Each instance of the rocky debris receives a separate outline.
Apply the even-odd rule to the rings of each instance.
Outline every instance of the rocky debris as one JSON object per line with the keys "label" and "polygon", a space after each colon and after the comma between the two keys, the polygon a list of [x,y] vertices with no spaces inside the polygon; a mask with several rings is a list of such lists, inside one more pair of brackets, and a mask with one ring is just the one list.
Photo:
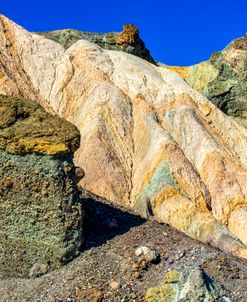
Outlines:
{"label": "rocky debris", "polygon": [[[28,301],[39,302],[61,301],[84,302],[92,302],[92,294],[100,295],[103,302],[144,302],[146,290],[151,287],[157,287],[161,284],[165,274],[170,270],[184,271],[187,267],[201,266],[207,275],[217,283],[222,284],[231,300],[235,302],[247,302],[247,265],[246,261],[233,257],[211,247],[203,244],[188,237],[167,225],[150,220],[146,221],[117,207],[88,198],[84,203],[85,210],[84,223],[84,230],[85,244],[79,256],[61,268],[35,279],[0,280],[0,295],[2,301],[15,302],[24,302]],[[132,271],[129,262],[133,257],[134,251],[140,246],[144,244],[155,249],[160,252],[160,262],[156,265],[151,265],[145,270]],[[116,229],[99,228],[102,220],[116,218],[120,227]],[[116,281],[120,283],[120,287],[116,290],[111,290],[110,281]],[[176,256],[184,250],[184,256],[176,261]],[[162,235],[165,231],[167,236]]]}
{"label": "rocky debris", "polygon": [[46,264],[35,263],[31,269],[30,268],[29,277],[32,278],[36,278],[41,276],[47,273],[48,269],[48,265]]}
{"label": "rocky debris", "polygon": [[76,292],[75,300],[73,299],[71,299],[71,302],[101,302],[102,300],[102,292],[96,289],[78,289]]}
{"label": "rocky debris", "polygon": [[73,153],[79,145],[80,135],[76,127],[61,118],[53,116],[47,113],[36,102],[17,98],[11,98],[0,96],[0,176],[0,218],[1,222],[0,241],[0,272],[3,277],[28,277],[32,278],[40,276],[53,269],[57,268],[66,263],[77,255],[83,241],[82,230],[82,207],[80,193],[76,187],[73,178],[75,168],[72,162]]}
{"label": "rocky debris", "polygon": [[[18,93],[25,95],[32,93],[26,87],[31,87],[41,105],[71,121],[80,131],[83,143],[75,154],[75,164],[84,170],[85,176],[79,181],[79,185],[98,196],[147,216],[153,215],[159,221],[170,225],[190,236],[205,243],[209,243],[239,257],[247,258],[247,186],[247,130],[215,107],[211,102],[194,90],[174,72],[164,67],[158,67],[139,58],[120,51],[109,51],[89,41],[81,40],[74,44],[66,50],[59,44],[35,34],[29,33],[1,15],[1,38],[3,42],[0,46],[3,62],[0,68],[3,72],[8,68],[1,79],[0,91],[6,95]],[[135,39],[137,31],[130,25],[118,39],[122,42]],[[4,47],[6,41],[14,40],[11,47]]]}
{"label": "rocky debris", "polygon": [[96,44],[105,49],[123,51],[135,55],[148,61],[153,64],[156,64],[155,60],[152,57],[149,50],[145,46],[144,42],[140,37],[138,28],[132,24],[124,24],[123,27],[123,31],[119,33],[115,32],[109,33],[98,33],[84,32],[76,30],[69,29],[65,30],[60,30],[45,32],[36,33],[63,45],[67,49],[79,40],[83,39],[91,42]]}
{"label": "rocky debris", "polygon": [[178,67],[176,66],[170,67],[180,74],[193,88],[203,94],[225,113],[236,118],[240,122],[247,127],[247,100],[246,102],[247,89],[247,35],[246,35],[231,42],[224,50],[213,53],[209,60],[189,67]]}
{"label": "rocky debris", "polygon": [[161,288],[151,288],[147,290],[146,297],[146,301],[149,302],[187,302],[216,302],[214,301],[223,302],[229,302],[231,301],[229,297],[227,297],[226,292],[216,283],[211,279],[199,268],[188,268],[186,271],[180,272],[173,270],[167,273],[164,278]]}

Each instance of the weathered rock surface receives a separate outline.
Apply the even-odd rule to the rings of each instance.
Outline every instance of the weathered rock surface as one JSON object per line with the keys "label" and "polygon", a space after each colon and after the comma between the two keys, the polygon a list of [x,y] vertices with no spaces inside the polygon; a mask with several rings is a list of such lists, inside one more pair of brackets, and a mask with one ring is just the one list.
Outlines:
{"label": "weathered rock surface", "polygon": [[0,219],[1,223],[0,238],[0,274],[4,277],[36,277],[45,273],[49,270],[57,268],[75,257],[81,245],[83,239],[82,232],[82,211],[79,192],[73,180],[74,167],[72,161],[72,155],[79,145],[80,136],[76,127],[61,118],[53,116],[45,111],[36,102],[15,98],[0,96]]}
{"label": "weathered rock surface", "polygon": [[0,90],[3,94],[22,94],[26,96],[34,94],[42,106],[64,117],[79,128],[83,143],[76,153],[75,162],[85,173],[80,185],[95,194],[145,215],[154,215],[158,220],[169,224],[188,235],[205,243],[209,243],[235,255],[247,258],[247,228],[247,130],[215,107],[215,105],[193,89],[176,73],[166,68],[158,67],[135,56],[122,52],[106,50],[86,40],[78,41],[66,50],[61,45],[37,35],[29,33],[1,15],[1,67],[3,71],[9,70],[3,74]]}
{"label": "weathered rock surface", "polygon": [[182,272],[179,272],[175,270],[170,271],[165,275],[163,283],[160,288],[152,288],[148,289],[146,296],[146,301],[149,302],[201,302],[229,302],[231,301],[227,296],[223,289],[216,283],[212,280],[199,268],[191,268],[193,269],[188,269]]}
{"label": "weathered rock surface", "polygon": [[77,41],[82,39],[96,44],[105,49],[123,51],[135,55],[144,59],[151,63],[156,64],[149,51],[146,47],[142,39],[140,38],[138,29],[135,25],[129,24],[125,24],[123,27],[123,31],[119,33],[115,32],[107,33],[98,33],[84,32],[76,30],[69,29],[65,30],[59,30],[47,32],[36,33],[47,38],[55,41],[63,45],[66,49],[73,45]]}
{"label": "weathered rock surface", "polygon": [[247,35],[246,35],[231,42],[223,51],[214,53],[209,60],[189,67],[170,67],[177,72],[196,90],[203,94],[225,113],[231,116],[236,117],[238,121],[242,122],[243,125],[247,126]]}

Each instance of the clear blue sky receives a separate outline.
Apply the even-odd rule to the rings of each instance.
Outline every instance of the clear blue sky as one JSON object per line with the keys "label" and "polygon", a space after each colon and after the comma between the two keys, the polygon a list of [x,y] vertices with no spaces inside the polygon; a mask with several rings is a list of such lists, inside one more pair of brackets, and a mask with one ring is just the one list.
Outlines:
{"label": "clear blue sky", "polygon": [[74,0],[67,1],[47,0],[38,1],[32,0],[0,0],[0,12],[13,20],[30,31],[42,31],[66,28],[72,28],[87,31],[99,32],[120,31],[123,23],[133,23],[138,26],[142,37],[155,59],[171,65],[189,65],[207,59],[213,51],[222,49],[233,39],[247,33],[247,0],[206,0],[200,1],[172,0],[166,1],[148,0],[124,0],[126,1],[88,0],[84,1]]}

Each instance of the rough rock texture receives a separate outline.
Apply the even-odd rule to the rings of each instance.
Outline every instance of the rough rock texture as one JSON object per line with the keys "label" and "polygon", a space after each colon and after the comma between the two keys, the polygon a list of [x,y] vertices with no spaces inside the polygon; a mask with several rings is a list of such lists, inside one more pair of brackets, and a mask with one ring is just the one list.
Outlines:
{"label": "rough rock texture", "polygon": [[72,161],[72,153],[78,148],[80,136],[78,130],[74,126],[62,119],[47,113],[36,102],[15,98],[1,97],[0,96],[0,219],[1,223],[0,238],[0,274],[4,277],[33,277],[38,276],[52,269],[57,268],[75,257],[82,243],[82,212],[79,192],[73,180],[74,167]]}
{"label": "rough rock texture", "polygon": [[[29,33],[1,15],[2,39],[12,45],[6,48],[3,41],[1,48],[2,70],[8,70],[1,79],[0,91],[7,95],[17,93],[27,95],[34,93],[42,106],[64,117],[79,128],[83,143],[76,153],[75,161],[85,172],[85,177],[80,181],[80,185],[95,194],[147,216],[152,214],[160,221],[165,222],[194,238],[221,248],[221,249],[247,259],[247,186],[247,130],[215,107],[215,105],[193,89],[176,73],[166,68],[158,67],[140,58],[123,52],[106,50],[86,40],[78,41],[66,50],[61,45],[37,35]],[[14,77],[18,65],[20,72]],[[11,63],[5,58],[11,58]],[[32,86],[32,91],[27,89]]]}
{"label": "rough rock texture", "polygon": [[96,44],[105,49],[123,51],[135,55],[144,59],[151,63],[156,64],[150,53],[150,51],[146,48],[144,43],[139,36],[138,28],[134,25],[130,24],[125,24],[121,33],[114,32],[108,33],[99,33],[83,32],[76,30],[69,29],[65,30],[57,30],[55,31],[36,33],[47,38],[55,41],[63,45],[67,49],[79,40],[84,39]]}
{"label": "rough rock texture", "polygon": [[44,109],[34,101],[6,97],[4,96],[0,96],[0,148],[5,150],[10,153],[17,154],[24,154],[36,152],[40,154],[51,155],[59,155],[77,151],[76,150],[80,144],[80,136],[78,131],[75,126],[66,122],[61,118],[50,114],[44,111]]}
{"label": "rough rock texture", "polygon": [[[80,255],[66,265],[39,278],[31,279],[18,279],[0,280],[0,296],[2,301],[15,302],[49,302],[54,301],[69,302],[94,302],[93,298],[99,297],[101,302],[144,302],[147,289],[151,287],[159,287],[162,283],[165,274],[171,270],[182,271],[189,267],[200,266],[209,277],[224,287],[232,302],[247,302],[247,261],[232,256],[196,241],[188,237],[165,224],[161,224],[153,220],[145,221],[116,205],[112,206],[101,201],[86,199],[83,204],[85,209],[84,224],[85,247]],[[160,262],[155,264],[151,263],[143,267],[143,261],[135,255],[136,248],[144,244],[160,253]],[[118,289],[112,291],[111,284],[114,280],[120,284]],[[115,218],[119,227],[110,228],[110,223]]]}
{"label": "rough rock texture", "polygon": [[202,93],[218,107],[224,112],[229,115],[235,117],[247,127],[247,35],[246,35],[231,42],[223,51],[214,53],[209,60],[190,67],[170,67],[180,74],[193,88]]}
{"label": "rough rock texture", "polygon": [[163,283],[160,288],[152,288],[148,289],[146,296],[146,301],[149,302],[201,302],[229,302],[231,301],[226,295],[223,289],[211,279],[199,268],[191,268],[193,269],[188,269],[182,272],[179,272],[175,270],[170,271],[165,275]]}

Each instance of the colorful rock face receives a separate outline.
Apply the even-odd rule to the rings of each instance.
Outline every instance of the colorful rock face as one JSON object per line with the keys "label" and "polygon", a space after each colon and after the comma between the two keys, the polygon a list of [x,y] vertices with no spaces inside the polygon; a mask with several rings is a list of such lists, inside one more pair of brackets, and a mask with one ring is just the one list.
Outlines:
{"label": "colorful rock face", "polygon": [[74,258],[78,252],[83,240],[82,231],[82,208],[80,195],[73,180],[74,167],[72,161],[73,152],[78,148],[80,136],[78,130],[72,125],[61,118],[53,116],[47,113],[35,102],[16,98],[0,97],[0,218],[1,222],[0,239],[0,274],[5,277],[19,277],[36,276],[58,267]]}
{"label": "colorful rock face", "polygon": [[180,74],[193,88],[203,94],[225,113],[236,118],[245,126],[247,126],[247,37],[246,35],[231,42],[223,51],[214,53],[209,60],[190,67],[175,67],[177,66],[169,67]]}
{"label": "colorful rock face", "polygon": [[[0,67],[3,72],[8,68],[1,79],[0,92],[7,95],[19,93],[28,96],[34,94],[44,108],[62,116],[78,127],[83,143],[76,153],[75,163],[85,171],[85,177],[80,181],[80,185],[93,193],[145,215],[154,214],[157,219],[171,225],[194,238],[221,248],[238,256],[247,258],[246,238],[247,212],[247,130],[216,108],[214,104],[193,89],[176,73],[166,68],[156,66],[135,56],[122,52],[106,50],[85,40],[78,41],[66,50],[60,45],[52,41],[26,31],[2,16],[1,25],[5,29],[0,31],[3,43],[0,45],[3,61]],[[4,58],[10,58],[10,62]],[[5,47],[6,43],[11,46]]]}
{"label": "colorful rock face", "polygon": [[160,288],[149,288],[146,294],[146,302],[187,302],[213,302],[217,301],[222,302],[229,302],[231,301],[227,296],[223,289],[216,283],[212,280],[199,268],[194,268],[192,269],[188,269],[182,272],[179,272],[175,270],[170,271],[165,275],[164,280]]}

